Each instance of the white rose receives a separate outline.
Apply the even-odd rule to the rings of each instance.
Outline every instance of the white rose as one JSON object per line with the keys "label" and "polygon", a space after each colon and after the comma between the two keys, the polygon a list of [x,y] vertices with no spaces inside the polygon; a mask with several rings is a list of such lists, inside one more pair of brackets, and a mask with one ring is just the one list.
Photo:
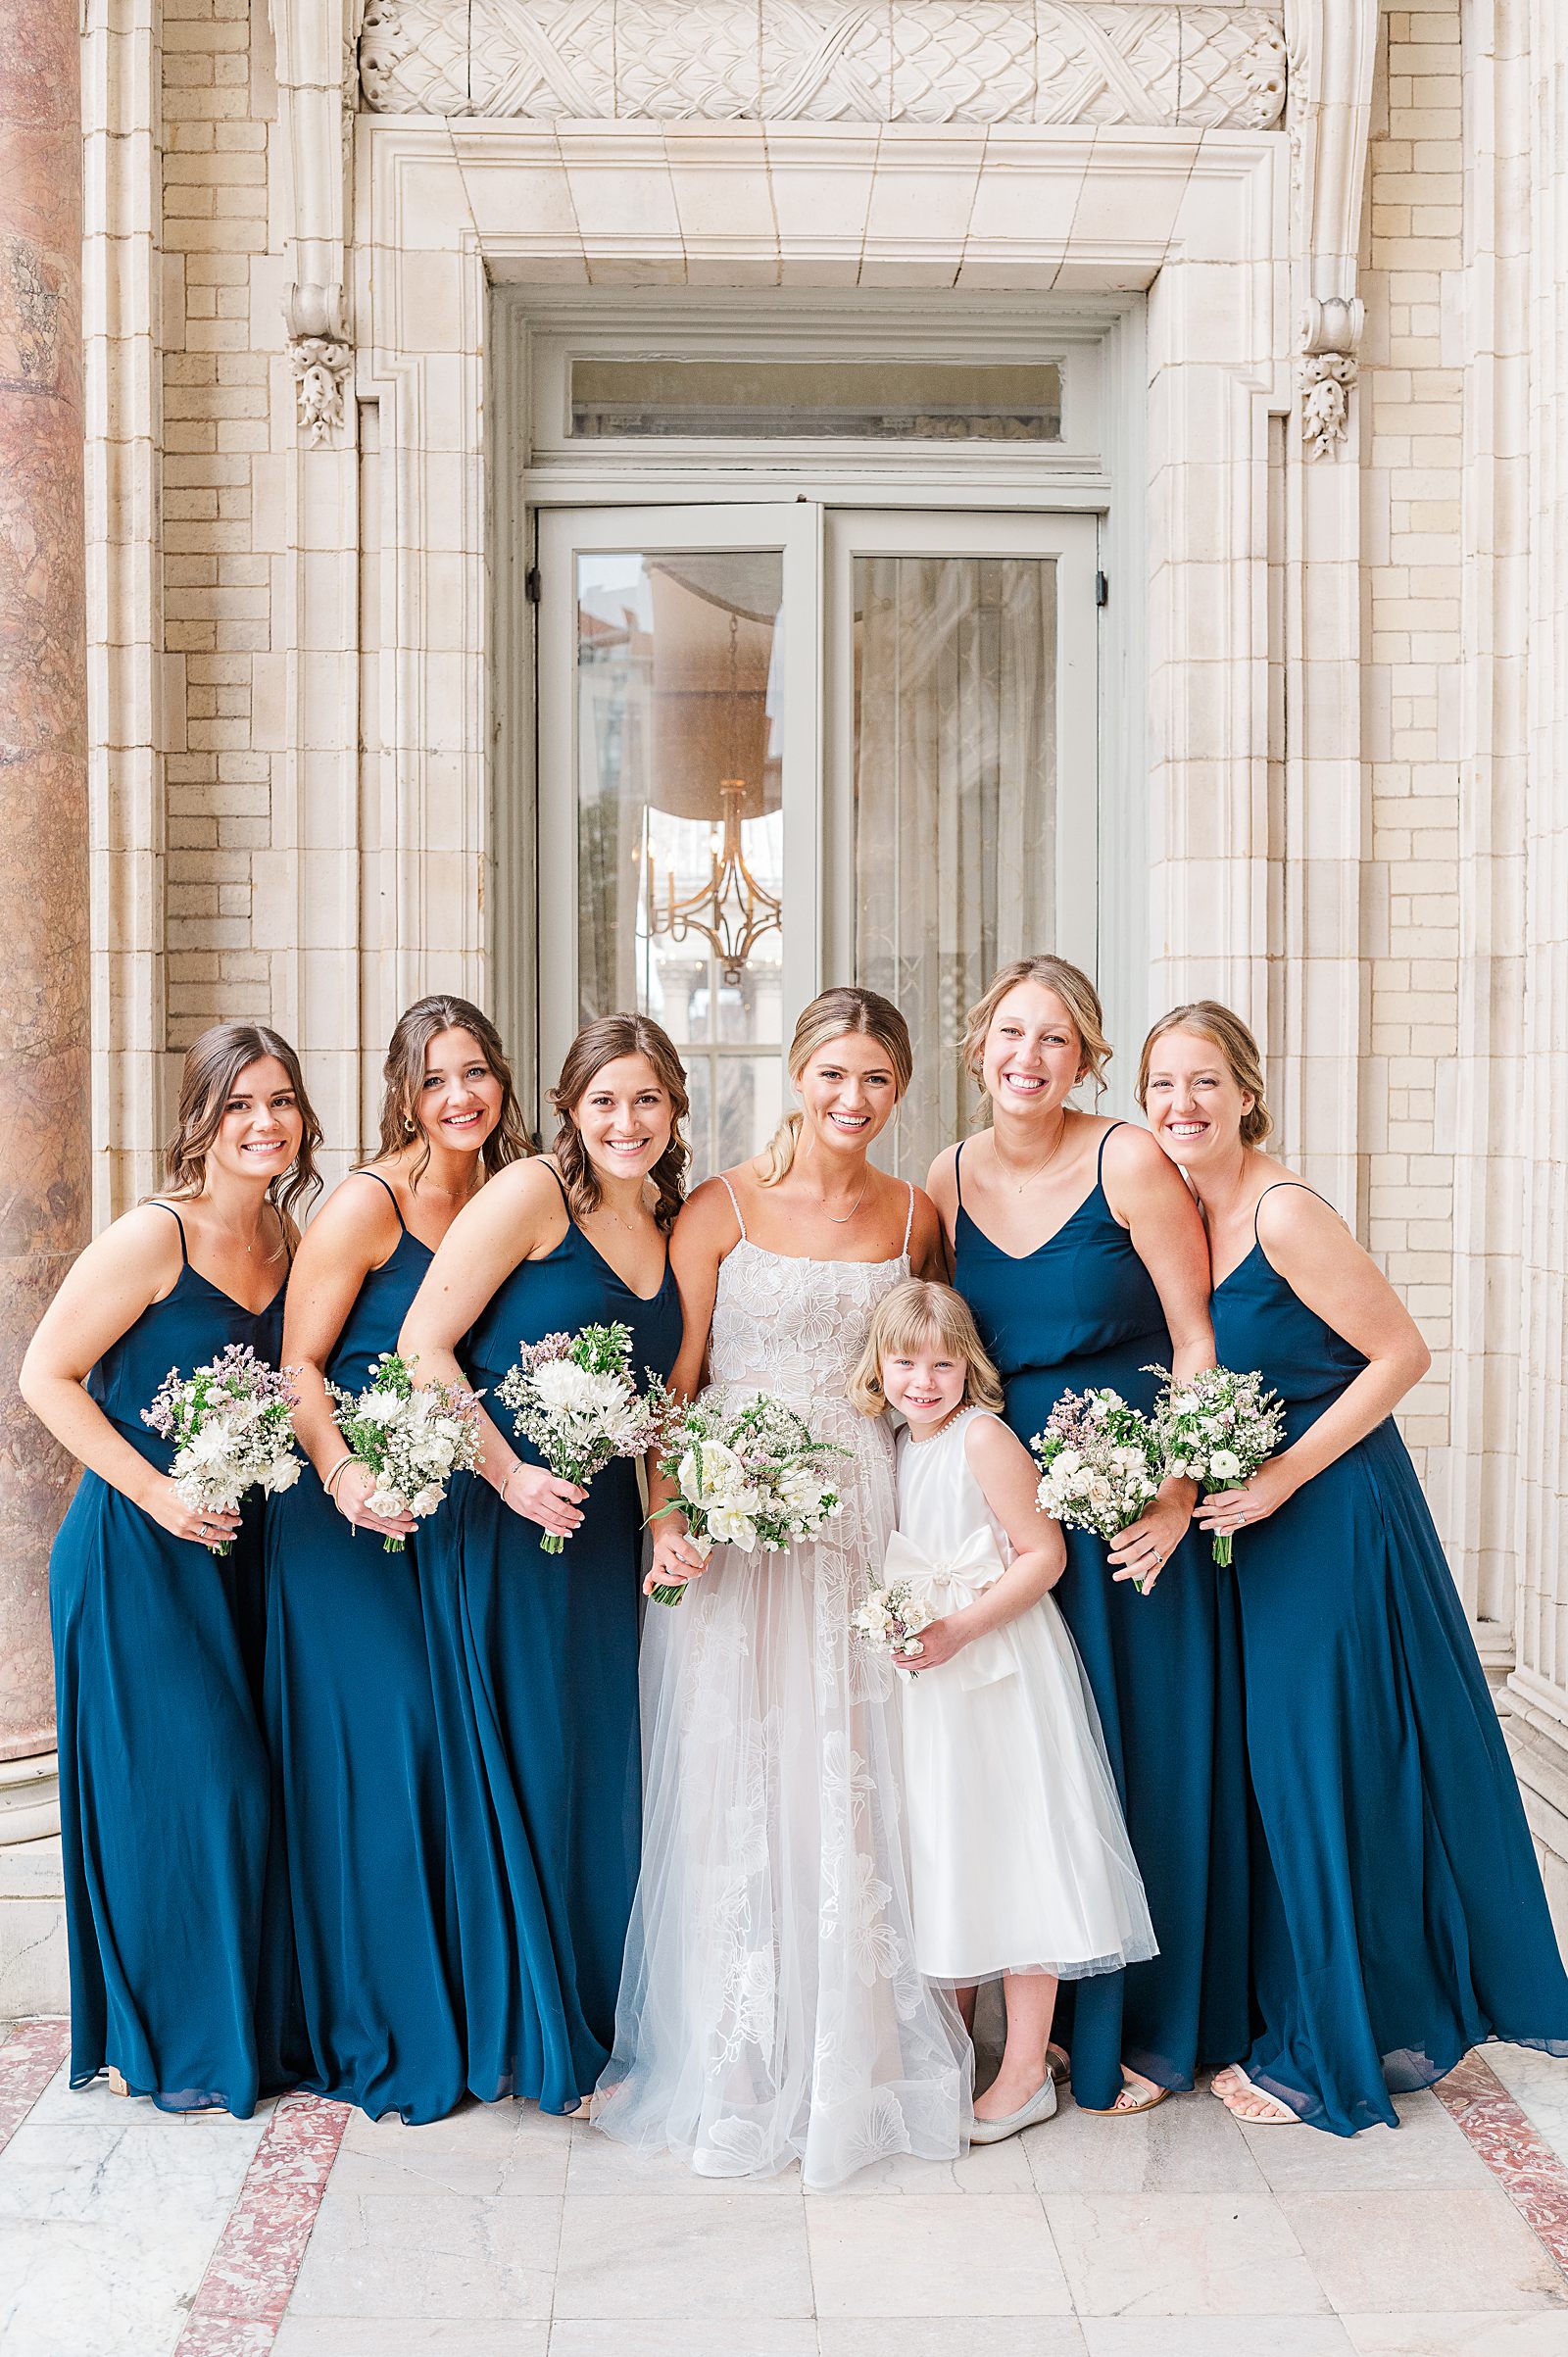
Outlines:
{"label": "white rose", "polygon": [[1063,1476],[1073,1473],[1080,1467],[1082,1460],[1080,1452],[1070,1448],[1059,1450],[1053,1460],[1053,1471]]}
{"label": "white rose", "polygon": [[1087,1495],[1092,1502],[1099,1506],[1109,1502],[1113,1494],[1111,1484],[1102,1476],[1093,1476]]}
{"label": "white rose", "polygon": [[377,1485],[368,1501],[369,1511],[381,1517],[393,1517],[405,1511],[406,1501],[402,1494],[394,1488]]}
{"label": "white rose", "polygon": [[409,1512],[418,1519],[432,1514],[442,1502],[443,1491],[439,1485],[431,1485],[419,1491],[409,1503]]}

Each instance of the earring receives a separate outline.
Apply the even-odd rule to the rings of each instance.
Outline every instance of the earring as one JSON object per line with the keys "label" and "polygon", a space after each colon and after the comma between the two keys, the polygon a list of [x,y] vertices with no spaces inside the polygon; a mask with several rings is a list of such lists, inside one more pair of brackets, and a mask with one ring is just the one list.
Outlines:
{"label": "earring", "polygon": [[404,1134],[410,1137],[415,1136],[416,1129],[416,1125],[413,1119],[406,1116],[403,1123]]}

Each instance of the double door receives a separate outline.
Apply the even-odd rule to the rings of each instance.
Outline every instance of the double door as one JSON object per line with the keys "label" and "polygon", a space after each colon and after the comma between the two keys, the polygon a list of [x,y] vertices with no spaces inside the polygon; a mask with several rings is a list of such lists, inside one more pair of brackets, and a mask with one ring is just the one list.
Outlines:
{"label": "double door", "polygon": [[784,1055],[798,1011],[824,985],[853,980],[892,998],[910,1023],[916,1077],[877,1159],[918,1180],[938,1148],[971,1124],[975,1099],[957,1058],[965,1009],[1004,960],[1051,947],[1094,971],[1097,957],[1096,524],[1092,517],[848,509],[795,498],[756,505],[553,510],[540,515],[538,975],[541,1070],[551,1074],[581,1020],[625,1007],[647,1011],[669,1031],[690,1072],[695,1176],[742,1159],[766,1140],[789,1100]]}

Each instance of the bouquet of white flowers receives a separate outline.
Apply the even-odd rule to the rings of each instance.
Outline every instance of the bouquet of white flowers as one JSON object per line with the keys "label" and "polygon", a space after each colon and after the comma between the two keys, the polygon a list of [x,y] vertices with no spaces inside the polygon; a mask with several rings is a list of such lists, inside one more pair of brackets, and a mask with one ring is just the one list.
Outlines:
{"label": "bouquet of white flowers", "polygon": [[894,1656],[919,1655],[918,1634],[931,1625],[933,1614],[913,1594],[908,1582],[900,1580],[868,1594],[864,1602],[850,1615],[850,1626],[860,1635],[872,1650]]}
{"label": "bouquet of white flowers", "polygon": [[[355,1459],[374,1475],[375,1489],[368,1502],[371,1512],[385,1516],[407,1513],[418,1520],[432,1513],[444,1499],[449,1479],[456,1470],[473,1470],[483,1451],[477,1396],[463,1385],[436,1383],[416,1390],[412,1377],[412,1363],[391,1351],[376,1358],[368,1387],[356,1396],[328,1382],[326,1389],[338,1411],[338,1426]],[[403,1536],[385,1535],[383,1551],[404,1552]]]}
{"label": "bouquet of white flowers", "polygon": [[[555,1333],[521,1350],[518,1360],[497,1387],[497,1398],[514,1412],[514,1430],[534,1444],[552,1473],[583,1489],[612,1457],[641,1455],[658,1442],[667,1410],[663,1386],[650,1374],[648,1394],[640,1396],[631,1369],[632,1334],[622,1322],[586,1326],[573,1335]],[[563,1552],[565,1541],[548,1532],[540,1542],[544,1553]]]}
{"label": "bouquet of white flowers", "polygon": [[[652,1520],[677,1510],[685,1515],[694,1547],[705,1556],[718,1544],[774,1551],[816,1535],[826,1520],[842,1511],[842,1499],[820,1468],[822,1459],[846,1452],[814,1439],[801,1417],[778,1401],[760,1397],[727,1415],[699,1404],[692,1407],[665,1433],[663,1462],[678,1484],[678,1495],[662,1506]],[[652,1597],[664,1605],[678,1605],[684,1596],[684,1584],[667,1583],[654,1586]]]}
{"label": "bouquet of white flowers", "polygon": [[[171,1472],[178,1497],[194,1510],[234,1511],[252,1487],[273,1494],[291,1487],[302,1470],[290,1420],[297,1394],[290,1370],[276,1369],[258,1359],[250,1346],[234,1345],[185,1378],[172,1369],[141,1418],[149,1428],[175,1444]],[[226,1556],[231,1545],[226,1539],[214,1545],[212,1552]]]}
{"label": "bouquet of white flowers", "polygon": [[[1180,1382],[1165,1369],[1146,1369],[1162,1377],[1162,1388],[1153,1409],[1152,1422],[1165,1475],[1190,1478],[1210,1491],[1230,1489],[1248,1480],[1276,1450],[1284,1433],[1284,1408],[1276,1394],[1264,1390],[1261,1374],[1212,1367]],[[1228,1566],[1233,1560],[1232,1534],[1221,1533],[1214,1536],[1213,1552],[1215,1563]]]}
{"label": "bouquet of white flowers", "polygon": [[1139,1518],[1155,1498],[1163,1473],[1154,1435],[1147,1419],[1110,1387],[1083,1393],[1064,1392],[1031,1446],[1043,1468],[1037,1494],[1044,1510],[1066,1526],[1087,1530],[1109,1542]]}

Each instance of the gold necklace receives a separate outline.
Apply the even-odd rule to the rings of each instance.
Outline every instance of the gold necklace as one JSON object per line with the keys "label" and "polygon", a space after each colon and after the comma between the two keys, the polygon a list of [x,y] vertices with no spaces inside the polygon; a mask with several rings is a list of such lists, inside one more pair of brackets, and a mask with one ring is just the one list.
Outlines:
{"label": "gold necklace", "polygon": [[1057,1138],[1049,1154],[1036,1169],[1027,1174],[1025,1178],[1016,1182],[1015,1192],[1019,1195],[1042,1175],[1054,1158],[1064,1141],[1067,1127],[1067,1113],[1064,1107],[1060,1116],[1060,1125]]}
{"label": "gold necklace", "polygon": [[841,1215],[828,1211],[825,1198],[819,1198],[819,1207],[823,1215],[833,1224],[848,1224],[856,1214],[860,1206],[869,1184],[870,1167],[867,1165],[860,1190],[848,1212]]}

